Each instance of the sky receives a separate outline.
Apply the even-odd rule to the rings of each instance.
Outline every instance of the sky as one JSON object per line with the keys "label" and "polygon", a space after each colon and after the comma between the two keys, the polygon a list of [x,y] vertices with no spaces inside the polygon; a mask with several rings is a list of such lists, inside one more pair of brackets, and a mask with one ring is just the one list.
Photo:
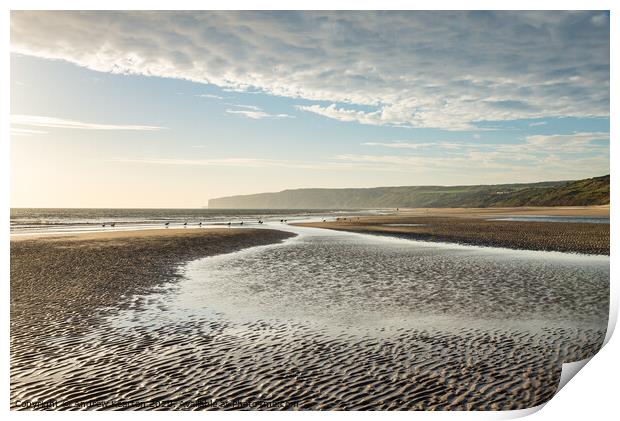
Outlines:
{"label": "sky", "polygon": [[11,207],[201,207],[214,197],[312,187],[364,187],[410,185],[467,185],[578,179],[609,174],[609,14],[605,12],[447,12],[190,12],[12,11],[11,16]]}

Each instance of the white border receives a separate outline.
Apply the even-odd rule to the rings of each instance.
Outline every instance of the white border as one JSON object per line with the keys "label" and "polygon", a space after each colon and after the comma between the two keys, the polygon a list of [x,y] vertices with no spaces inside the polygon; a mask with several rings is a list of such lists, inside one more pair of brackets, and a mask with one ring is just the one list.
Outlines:
{"label": "white border", "polygon": [[[537,0],[474,1],[464,2],[442,0],[409,2],[392,0],[368,1],[303,0],[294,2],[279,0],[265,0],[258,2],[235,0],[208,3],[188,0],[165,1],[159,0],[146,1],[94,0],[88,2],[75,0],[60,0],[53,2],[38,0],[8,0],[0,21],[3,37],[2,74],[5,88],[1,103],[3,139],[0,155],[0,169],[3,175],[0,185],[1,214],[4,221],[0,228],[4,239],[2,246],[2,286],[5,314],[5,328],[2,333],[5,345],[2,349],[5,409],[13,417],[41,417],[57,419],[74,416],[111,417],[111,413],[92,413],[75,415],[67,413],[18,413],[9,411],[9,328],[8,307],[9,285],[9,177],[10,153],[8,140],[10,92],[9,73],[9,10],[41,9],[46,10],[97,9],[198,10],[203,9],[224,10],[245,9],[260,10],[283,9],[310,10],[329,9],[352,10],[374,9],[391,10],[407,9],[426,10],[459,10],[463,9],[496,10],[611,10],[611,116],[617,108],[617,89],[614,83],[614,75],[617,71],[617,22],[618,2],[599,0],[584,1],[568,0],[560,2]],[[611,419],[610,414],[617,414],[616,395],[616,383],[619,367],[616,355],[620,355],[617,338],[611,338],[610,342],[588,363],[587,367],[539,412],[533,415],[531,419],[579,419],[590,418]],[[479,419],[504,418],[507,413],[435,413],[383,412],[379,415],[392,418],[415,417],[442,419]],[[612,207],[611,244],[611,280],[617,279],[618,270],[615,261],[618,237],[616,208]],[[185,415],[216,418],[225,417],[239,418],[248,417],[290,417],[290,413],[219,413]],[[301,418],[320,416],[341,418],[350,415],[364,419],[375,417],[375,413],[326,413],[304,412],[294,415]],[[617,149],[615,141],[616,126],[611,118],[610,138],[611,168],[617,161]],[[617,317],[618,291],[617,282],[612,282],[612,310],[610,314],[610,325],[614,324]],[[123,417],[167,417],[169,414],[157,413],[144,414],[135,412],[117,415]],[[612,203],[618,203],[617,174],[611,170],[612,188]]]}

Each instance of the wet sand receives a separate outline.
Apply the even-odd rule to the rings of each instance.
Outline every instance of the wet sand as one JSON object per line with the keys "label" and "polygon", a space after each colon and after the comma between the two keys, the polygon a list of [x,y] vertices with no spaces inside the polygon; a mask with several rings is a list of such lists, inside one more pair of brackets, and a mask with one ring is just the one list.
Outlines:
{"label": "wet sand", "polygon": [[[54,341],[75,339],[95,329],[103,316],[133,305],[133,294],[146,294],[165,282],[180,279],[179,266],[197,258],[239,250],[243,248],[274,243],[292,235],[278,230],[226,229],[171,229],[162,230],[125,231],[52,236],[22,236],[11,240],[10,255],[11,271],[10,328],[12,398],[24,392],[13,382],[26,372],[36,372],[46,358]],[[65,350],[67,358],[71,358],[72,350],[71,345]]]}
{"label": "wet sand", "polygon": [[497,207],[475,208],[401,208],[394,213],[400,216],[443,216],[458,217],[483,218],[514,215],[519,216],[537,215],[587,217],[609,217],[610,213],[610,205],[596,205],[598,206],[534,207]]}
{"label": "wet sand", "polygon": [[572,222],[525,221],[504,221],[489,219],[505,216],[523,216],[534,215],[588,217],[609,217],[609,206],[590,207],[550,208],[420,209],[400,210],[393,215],[377,217],[344,217],[334,221],[299,224],[304,226],[382,235],[386,235],[425,241],[448,242],[471,245],[533,250],[567,252],[600,255],[609,255],[610,228],[609,224],[603,224]]}
{"label": "wet sand", "polygon": [[[517,264],[514,257],[484,251],[455,250],[452,257],[433,247],[409,249],[409,243],[390,245],[368,240],[361,242],[349,234],[300,236],[275,247],[245,247],[276,243],[293,234],[272,230],[193,230],[122,232],[21,240],[11,242],[11,409],[189,409],[308,409],[499,410],[529,408],[552,398],[559,379],[561,363],[589,357],[599,349],[605,333],[608,301],[608,264],[602,261],[587,269],[576,260]],[[196,302],[189,312],[178,311],[183,306],[173,300],[181,290]],[[199,257],[220,254],[207,258],[212,279],[205,285],[199,278],[204,262]],[[494,283],[506,272],[511,274],[502,285],[489,288],[484,277],[495,272]],[[49,407],[33,407],[23,402],[49,402]],[[318,317],[288,317],[296,311]],[[370,322],[359,318],[368,311]],[[422,313],[407,319],[412,310]],[[605,259],[585,256],[577,259]]]}

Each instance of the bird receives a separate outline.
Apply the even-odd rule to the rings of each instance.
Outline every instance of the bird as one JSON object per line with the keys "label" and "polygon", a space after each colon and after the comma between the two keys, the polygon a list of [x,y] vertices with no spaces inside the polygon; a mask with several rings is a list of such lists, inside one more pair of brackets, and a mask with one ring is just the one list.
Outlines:
{"label": "bird", "polygon": [[326,222],[326,220],[324,218],[322,222]]}
{"label": "bird", "polygon": [[115,227],[115,223],[111,223],[110,225],[111,227]]}
{"label": "bird", "polygon": [[243,221],[241,221],[240,225],[243,225]]}
{"label": "bird", "polygon": [[187,226],[187,222],[186,222],[183,224],[185,229]]}
{"label": "bird", "polygon": [[282,219],[279,221],[282,223],[285,221]]}
{"label": "bird", "polygon": [[199,225],[201,228],[202,226],[202,222],[199,222],[198,226]]}
{"label": "bird", "polygon": [[227,224],[230,229],[231,226],[231,222],[227,222],[229,223]]}
{"label": "bird", "polygon": [[105,227],[106,226],[105,222],[103,225],[102,223],[102,227]]}
{"label": "bird", "polygon": [[165,228],[168,228],[169,226],[169,222],[166,222],[165,224]]}

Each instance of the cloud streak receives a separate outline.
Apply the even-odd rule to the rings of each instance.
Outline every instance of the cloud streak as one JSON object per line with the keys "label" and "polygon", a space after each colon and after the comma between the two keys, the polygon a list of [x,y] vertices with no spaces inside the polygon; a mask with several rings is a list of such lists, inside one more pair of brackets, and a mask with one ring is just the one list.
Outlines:
{"label": "cloud streak", "polygon": [[[217,85],[225,90],[263,93],[310,101],[298,109],[332,119],[363,124],[439,128],[449,130],[472,130],[478,122],[551,117],[607,117],[609,113],[609,21],[606,12],[484,11],[458,12],[447,11],[373,12],[191,12],[12,11],[11,16],[11,48],[13,52],[53,59],[62,59],[97,71],[176,78]],[[259,113],[248,118],[267,118]]]}
{"label": "cloud streak", "polygon": [[231,104],[232,106],[240,109],[227,109],[226,112],[230,114],[241,116],[252,119],[273,119],[290,118],[294,118],[294,116],[282,113],[276,114],[272,114],[264,111],[259,107],[251,105],[241,105]]}
{"label": "cloud streak", "polygon": [[[94,130],[118,130],[141,131],[155,131],[165,129],[164,127],[141,125],[106,124],[77,121],[45,116],[25,115],[11,115],[11,125],[65,129]],[[26,130],[32,132],[32,130],[15,128],[18,132]]]}

